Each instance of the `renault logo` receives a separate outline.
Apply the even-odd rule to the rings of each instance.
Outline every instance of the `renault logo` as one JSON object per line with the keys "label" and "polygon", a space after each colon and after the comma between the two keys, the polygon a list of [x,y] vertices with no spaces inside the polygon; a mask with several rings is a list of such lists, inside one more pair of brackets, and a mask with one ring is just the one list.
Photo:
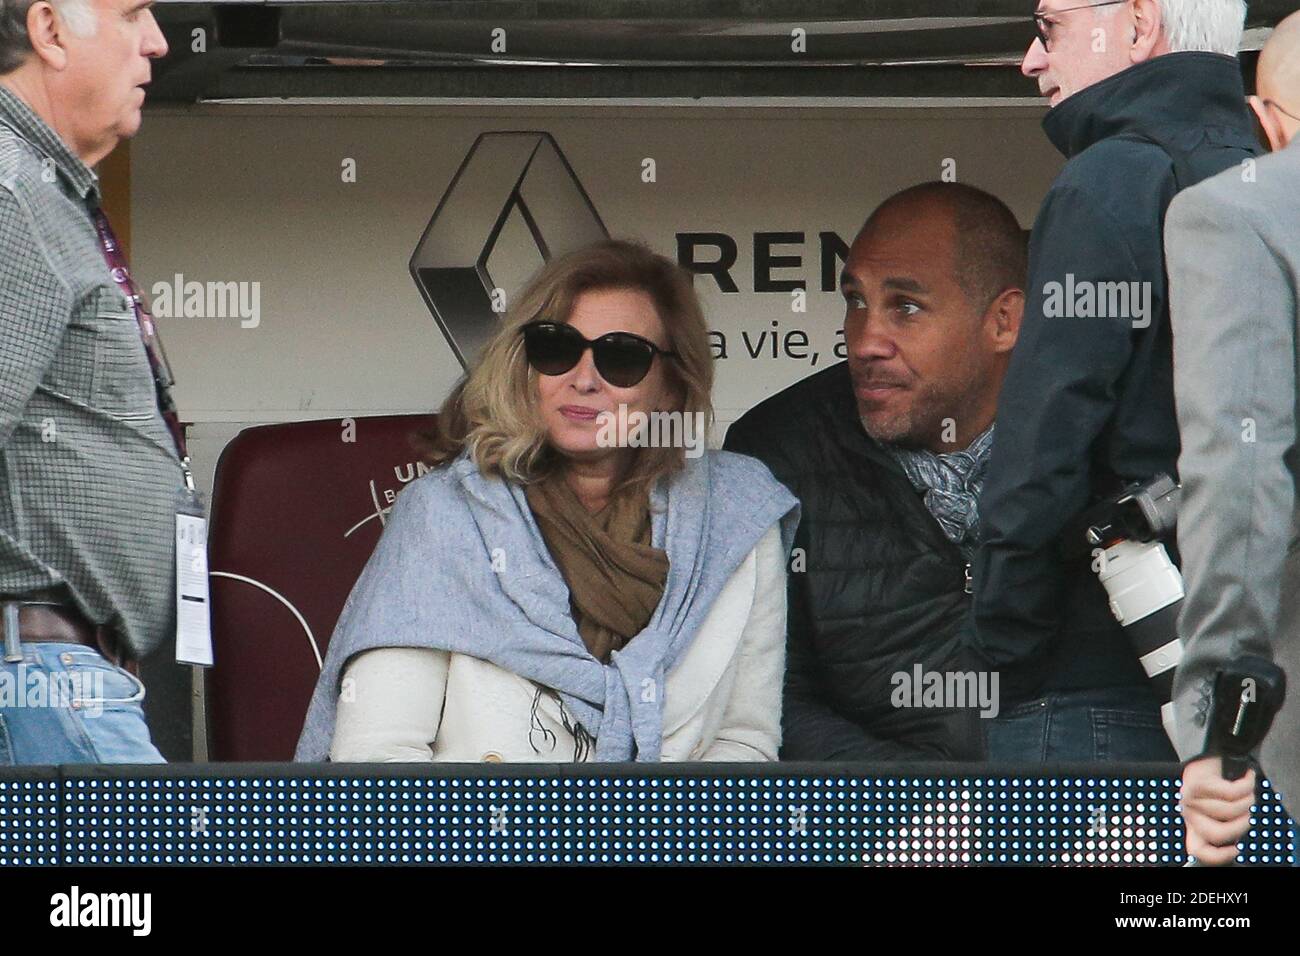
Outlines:
{"label": "renault logo", "polygon": [[410,271],[427,304],[461,365],[467,367],[491,336],[501,315],[493,309],[494,290],[509,303],[544,263],[554,257],[608,237],[608,231],[551,135],[543,132],[489,132],[479,136],[438,205],[410,261]]}

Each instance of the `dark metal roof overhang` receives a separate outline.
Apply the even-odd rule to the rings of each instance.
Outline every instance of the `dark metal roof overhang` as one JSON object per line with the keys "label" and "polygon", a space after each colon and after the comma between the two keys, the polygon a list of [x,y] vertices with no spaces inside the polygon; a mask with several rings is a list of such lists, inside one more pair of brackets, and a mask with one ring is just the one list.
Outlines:
{"label": "dark metal roof overhang", "polygon": [[[154,9],[172,50],[156,67],[152,103],[240,99],[571,99],[575,100],[717,98],[1035,98],[1036,88],[1018,72],[1018,64],[1033,35],[1029,15],[1035,0],[404,0],[292,0],[196,3],[161,0]],[[1242,64],[1251,83],[1256,49],[1268,28],[1297,7],[1297,0],[1252,0]]]}

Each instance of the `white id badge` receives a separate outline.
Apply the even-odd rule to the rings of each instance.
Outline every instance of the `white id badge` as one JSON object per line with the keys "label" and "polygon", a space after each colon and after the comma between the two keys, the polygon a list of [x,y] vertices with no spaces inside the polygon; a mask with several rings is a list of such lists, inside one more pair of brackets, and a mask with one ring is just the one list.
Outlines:
{"label": "white id badge", "polygon": [[213,653],[210,625],[209,583],[207,553],[207,520],[201,515],[178,512],[176,516],[176,660],[181,663],[212,667]]}

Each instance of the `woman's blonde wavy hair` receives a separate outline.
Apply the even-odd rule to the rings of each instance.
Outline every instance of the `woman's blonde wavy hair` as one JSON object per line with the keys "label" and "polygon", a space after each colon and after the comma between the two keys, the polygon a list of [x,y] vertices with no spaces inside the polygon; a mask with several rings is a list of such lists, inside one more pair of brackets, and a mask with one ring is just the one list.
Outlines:
{"label": "woman's blonde wavy hair", "polygon": [[[705,426],[712,425],[713,364],[707,327],[689,272],[638,242],[608,239],[557,258],[544,267],[523,292],[475,364],[448,397],[433,428],[423,435],[427,461],[435,466],[451,462],[466,449],[481,472],[525,485],[547,477],[562,461],[551,447],[537,405],[537,374],[527,363],[521,327],[539,319],[567,323],[577,298],[586,291],[624,289],[644,291],[652,300],[676,358],[659,356],[675,407],[661,410],[704,415]],[[640,448],[616,491],[651,482],[684,466],[685,448]]]}

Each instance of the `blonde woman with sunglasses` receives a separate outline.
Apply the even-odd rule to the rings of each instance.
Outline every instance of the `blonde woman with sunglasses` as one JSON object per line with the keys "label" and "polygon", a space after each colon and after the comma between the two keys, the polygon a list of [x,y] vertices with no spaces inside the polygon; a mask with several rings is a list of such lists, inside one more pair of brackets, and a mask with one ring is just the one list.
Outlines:
{"label": "blonde woman with sunglasses", "polygon": [[707,329],[687,272],[635,243],[614,240],[591,246],[548,264],[521,296],[473,369],[446,401],[430,439],[431,472],[404,489],[338,623],[298,748],[298,759],[346,761],[599,761],[775,760],[778,752],[786,618],[786,564],[798,515],[798,502],[753,458],[657,440],[691,430],[613,428],[611,423],[710,419],[712,368]]}

